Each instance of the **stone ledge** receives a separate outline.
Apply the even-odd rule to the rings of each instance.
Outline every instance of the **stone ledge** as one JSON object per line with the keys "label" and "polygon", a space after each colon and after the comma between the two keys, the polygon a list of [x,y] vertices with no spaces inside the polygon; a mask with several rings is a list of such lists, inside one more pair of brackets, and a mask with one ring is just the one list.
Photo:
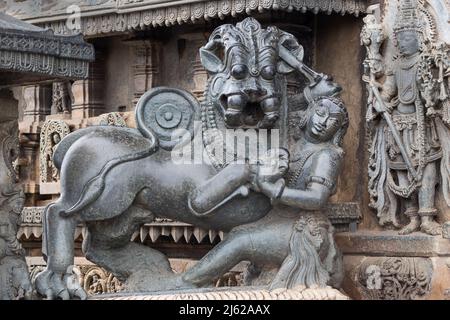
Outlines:
{"label": "stone ledge", "polygon": [[442,238],[441,236],[431,236],[420,233],[415,233],[408,235],[400,235],[395,231],[365,231],[361,230],[353,233],[347,232],[336,234],[336,240],[339,247],[345,255],[389,256],[396,257],[422,257],[445,256],[450,256],[450,240]]}
{"label": "stone ledge", "polygon": [[170,292],[152,293],[127,293],[97,296],[91,297],[90,300],[349,300],[349,298],[336,289],[328,288],[313,289],[300,287],[292,289],[276,289],[271,291],[263,288],[247,287],[229,288],[217,289],[184,290]]}
{"label": "stone ledge", "polygon": [[[207,239],[211,244],[224,239],[224,232],[215,230],[207,230],[185,223],[175,221],[168,219],[161,219],[157,218],[154,222],[146,224],[133,234],[131,240],[133,241],[137,240],[141,242],[148,240],[154,243],[158,240],[160,236],[170,236],[175,243],[182,242],[189,243],[192,237],[200,244],[203,240]],[[356,225],[361,221],[361,211],[358,203],[347,202],[349,203],[330,203],[324,210],[337,232],[352,230],[356,229]],[[32,235],[34,239],[40,240],[42,236],[42,218],[45,207],[25,207],[22,212],[21,219],[21,224],[18,233],[18,237],[24,241],[29,240]],[[75,239],[84,236],[83,229],[81,225],[77,227],[75,234]]]}
{"label": "stone ledge", "polygon": [[[85,6],[81,14],[81,33],[86,36],[97,36],[103,34],[121,33],[133,30],[144,30],[149,28],[166,27],[216,19],[223,19],[229,16],[235,17],[239,15],[251,15],[258,12],[271,11],[283,11],[287,12],[298,11],[304,13],[309,11],[315,14],[322,12],[326,14],[334,13],[343,15],[348,14],[358,16],[365,13],[368,5],[368,0],[319,0],[315,1],[305,0],[286,0],[282,1],[264,0],[222,0],[218,1],[196,0],[166,1],[156,2],[152,0],[146,0],[130,6],[114,6],[109,8]],[[69,34],[73,32],[68,30],[66,22],[70,15],[66,13],[65,9],[59,12],[44,12],[38,16],[26,13],[17,16],[31,23],[54,30],[57,34]]]}

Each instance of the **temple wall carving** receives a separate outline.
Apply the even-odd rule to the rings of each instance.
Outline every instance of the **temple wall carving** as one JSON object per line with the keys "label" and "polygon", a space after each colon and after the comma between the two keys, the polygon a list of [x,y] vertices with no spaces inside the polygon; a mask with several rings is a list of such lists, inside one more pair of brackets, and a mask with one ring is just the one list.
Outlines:
{"label": "temple wall carving", "polygon": [[[199,49],[204,46],[217,26],[242,20],[247,15],[253,15],[264,26],[273,25],[294,35],[303,47],[305,64],[330,76],[344,88],[341,96],[349,114],[348,132],[343,141],[342,172],[337,180],[336,191],[323,211],[333,226],[337,245],[343,254],[344,272],[343,289],[352,299],[399,300],[450,299],[450,212],[443,194],[438,191],[436,197],[437,221],[442,235],[426,235],[420,232],[400,236],[395,229],[408,223],[408,216],[401,216],[405,204],[399,204],[395,214],[399,217],[398,224],[386,223],[371,206],[374,194],[367,191],[371,178],[367,169],[373,160],[367,150],[373,138],[369,129],[373,114],[369,112],[374,100],[365,82],[360,80],[364,72],[363,60],[383,63],[371,65],[379,82],[384,83],[387,67],[394,68],[397,55],[393,39],[397,0],[384,1],[381,9],[388,8],[383,18],[382,12],[367,10],[368,0],[313,1],[229,0],[213,1],[189,0],[159,7],[153,1],[101,0],[87,3],[82,1],[81,32],[95,48],[97,61],[89,64],[89,77],[83,80],[60,80],[14,88],[14,98],[19,101],[10,102],[12,94],[0,95],[0,102],[15,110],[18,102],[20,152],[14,164],[25,194],[24,207],[20,214],[17,235],[22,245],[19,265],[24,266],[22,256],[26,256],[32,283],[45,266],[41,256],[43,208],[60,196],[59,173],[52,160],[57,145],[68,134],[84,128],[101,125],[137,128],[135,110],[137,102],[146,92],[159,86],[185,89],[201,102],[205,101],[205,86],[208,90],[208,71],[203,67]],[[170,219],[158,218],[141,226],[129,239],[133,242],[160,251],[169,257],[171,268],[179,273],[186,271],[207,253],[226,238],[228,233]],[[123,282],[106,270],[83,258],[82,242],[86,237],[86,226],[80,224],[75,231],[75,272],[83,289],[90,295],[119,293],[124,287]],[[51,28],[58,34],[68,34],[65,8],[75,1],[47,1],[45,5],[34,8],[27,0],[21,2],[5,1],[0,4],[0,9],[38,25]],[[247,266],[239,265],[210,285],[218,287],[243,286]],[[285,78],[288,96],[299,97],[307,82],[304,76],[290,75]],[[439,89],[428,90],[442,100],[450,86],[448,70],[442,67]],[[431,34],[450,43],[444,30],[447,26],[442,19],[429,27]],[[291,139],[302,113],[297,110],[288,114],[286,124],[292,126],[287,133]],[[419,1],[430,16],[438,15],[435,8],[441,6],[434,0]],[[448,120],[450,113],[447,100],[447,109],[443,108],[433,116]],[[386,33],[379,43],[364,43],[364,36],[373,41],[380,30]],[[395,116],[395,125],[403,130],[410,124]],[[440,56],[444,62],[444,48],[435,46],[432,53]],[[304,299],[301,292],[286,292],[286,296]],[[2,236],[0,232],[0,263],[2,258]],[[204,125],[211,125],[204,116]],[[379,20],[371,20],[371,13]]]}
{"label": "temple wall carving", "polygon": [[[45,6],[33,5],[31,0],[20,3],[5,3],[3,8],[7,13],[32,22],[41,24],[63,34],[72,32],[67,28],[65,21],[74,11],[67,13],[66,8],[73,4],[82,4],[89,16],[81,17],[80,27],[83,34],[91,36],[116,32],[123,32],[161,26],[166,27],[181,24],[214,19],[223,19],[230,16],[234,17],[242,14],[259,13],[272,10],[277,10],[289,12],[294,11],[303,13],[307,12],[332,14],[333,13],[358,15],[365,12],[368,2],[364,0],[340,0],[332,1],[324,0],[316,1],[300,0],[296,1],[248,0],[233,0],[211,1],[187,0],[171,6],[154,4],[152,0],[133,2],[126,2],[113,0],[109,1],[96,1],[94,5],[87,1],[86,2],[70,1],[51,1]],[[57,12],[63,17],[53,21],[52,15]]]}
{"label": "temple wall carving", "polygon": [[[42,207],[55,200],[59,194],[58,173],[49,161],[56,145],[54,132],[58,132],[61,138],[68,132],[74,132],[82,128],[98,125],[110,125],[136,127],[134,111],[136,102],[146,91],[160,85],[186,88],[202,101],[208,76],[200,61],[199,48],[205,44],[213,28],[206,30],[201,26],[194,26],[179,34],[163,33],[159,36],[140,34],[123,37],[111,37],[111,41],[93,36],[91,40],[96,50],[96,62],[89,67],[89,77],[85,80],[58,82],[39,89],[38,93],[45,91],[46,102],[37,94],[20,97],[29,110],[41,110],[25,116],[20,125],[23,140],[21,174],[26,180],[27,200],[18,234],[30,259],[41,256],[39,247],[42,236]],[[171,261],[176,258],[200,258],[209,250],[223,240],[226,234],[218,230],[210,230],[167,219],[146,224],[131,236],[131,240],[160,250],[169,256]],[[357,66],[352,64],[345,51],[336,45],[332,48],[343,63],[334,65],[321,59],[319,52],[335,42],[332,37],[322,39],[327,30],[316,29],[314,15],[295,13],[287,19],[281,14],[280,18],[261,17],[266,24],[272,23],[292,33],[300,39],[305,51],[304,61],[315,68],[320,68],[341,82],[341,69],[343,65],[351,65],[345,72],[357,72]],[[363,218],[358,196],[341,196],[349,193],[345,188],[340,191],[327,210],[329,218],[338,232],[354,231]],[[82,287],[89,293],[112,293],[121,285],[108,273],[99,267],[80,264],[74,272],[79,275]],[[242,270],[235,270],[221,278],[213,285],[222,286],[242,285]],[[358,33],[358,18],[346,17],[340,22],[338,30],[343,35],[349,32]],[[288,92],[293,95],[301,93],[306,80],[299,76],[289,76],[287,84]],[[84,228],[80,225],[75,232],[75,249],[77,260],[81,255],[81,243],[85,234]],[[356,113],[358,100],[351,101],[352,96],[343,97],[350,102],[349,111]],[[32,266],[32,276],[42,270],[42,262]],[[359,43],[348,43],[356,55],[361,50]],[[346,143],[349,149],[357,148],[353,138]],[[35,166],[40,156],[40,168]],[[353,123],[349,130],[357,130]],[[52,130],[51,126],[65,129]]]}

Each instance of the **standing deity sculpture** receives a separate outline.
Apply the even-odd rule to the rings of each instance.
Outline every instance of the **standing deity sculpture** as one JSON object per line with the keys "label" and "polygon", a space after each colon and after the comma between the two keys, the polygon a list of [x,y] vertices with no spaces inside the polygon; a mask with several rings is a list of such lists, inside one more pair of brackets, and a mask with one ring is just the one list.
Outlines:
{"label": "standing deity sculpture", "polygon": [[[368,53],[365,63],[366,71],[365,79],[369,93],[367,119],[370,125],[369,191],[371,198],[371,206],[377,210],[379,219],[381,225],[391,224],[399,228],[402,224],[396,213],[400,211],[410,220],[400,229],[400,234],[407,234],[417,231],[436,236],[442,232],[436,220],[438,213],[436,202],[437,185],[440,184],[446,204],[450,206],[449,182],[450,178],[450,153],[448,111],[449,105],[447,93],[448,85],[443,80],[449,69],[448,51],[443,51],[444,47],[431,37],[427,37],[427,19],[421,1],[409,0],[399,0],[391,35],[387,36],[383,33],[383,26],[378,24],[373,14],[365,18],[365,25],[361,37]],[[380,48],[385,37],[392,41],[392,61],[380,55]]]}

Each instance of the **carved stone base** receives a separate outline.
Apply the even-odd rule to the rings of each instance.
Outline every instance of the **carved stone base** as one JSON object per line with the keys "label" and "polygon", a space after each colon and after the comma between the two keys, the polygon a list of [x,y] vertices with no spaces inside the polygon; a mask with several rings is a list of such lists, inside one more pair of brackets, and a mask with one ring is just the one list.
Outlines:
{"label": "carved stone base", "polygon": [[375,232],[365,231],[361,231],[354,233],[342,233],[336,235],[336,240],[344,255],[344,262],[345,276],[342,289],[353,299],[362,300],[425,300],[443,299],[450,300],[450,241],[439,236],[434,237],[418,233],[400,236],[394,231]]}
{"label": "carved stone base", "polygon": [[191,290],[143,294],[132,294],[134,293],[95,296],[90,298],[92,300],[349,300],[349,298],[338,290],[330,288],[316,289],[294,288],[296,289],[278,289],[271,291],[262,288],[250,287],[241,287],[237,288],[228,287],[224,288]]}

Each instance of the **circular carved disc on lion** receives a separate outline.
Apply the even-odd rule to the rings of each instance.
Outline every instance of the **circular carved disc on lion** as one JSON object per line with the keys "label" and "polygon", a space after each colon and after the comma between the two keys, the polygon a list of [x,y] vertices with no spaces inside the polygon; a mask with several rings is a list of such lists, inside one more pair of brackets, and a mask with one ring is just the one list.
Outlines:
{"label": "circular carved disc on lion", "polygon": [[[175,145],[189,141],[194,132],[194,121],[199,120],[200,110],[200,105],[196,98],[188,92],[184,90],[164,87],[159,87],[151,90],[142,96],[137,105],[136,110],[136,120],[139,131],[146,137],[151,137],[152,132],[158,138],[160,147],[166,150],[172,150]],[[185,134],[189,131],[190,135]]]}

